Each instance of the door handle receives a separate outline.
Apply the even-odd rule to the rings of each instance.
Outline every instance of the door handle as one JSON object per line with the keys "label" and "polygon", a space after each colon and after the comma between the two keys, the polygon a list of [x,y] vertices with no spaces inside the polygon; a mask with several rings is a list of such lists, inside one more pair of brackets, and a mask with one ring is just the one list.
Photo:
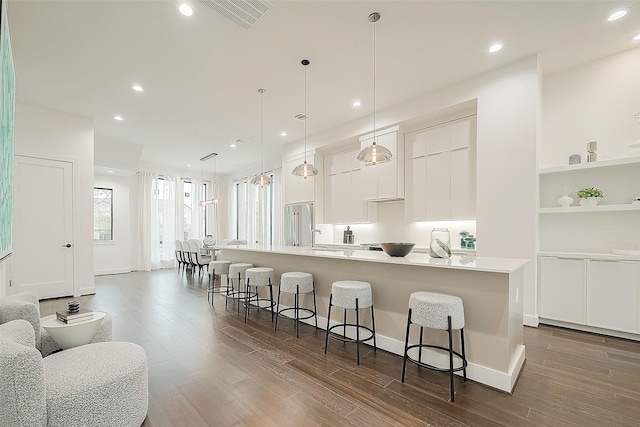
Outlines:
{"label": "door handle", "polygon": [[61,245],[61,247],[71,248],[72,246],[71,244],[67,244],[65,245]]}

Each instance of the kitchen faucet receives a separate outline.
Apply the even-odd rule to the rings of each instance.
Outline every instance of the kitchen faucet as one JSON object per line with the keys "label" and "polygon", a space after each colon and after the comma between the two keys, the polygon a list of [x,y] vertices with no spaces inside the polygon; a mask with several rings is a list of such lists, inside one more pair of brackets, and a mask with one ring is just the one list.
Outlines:
{"label": "kitchen faucet", "polygon": [[315,233],[322,234],[321,230],[319,229],[313,228],[315,229],[311,229],[311,238],[312,242],[311,246],[312,248],[315,247]]}

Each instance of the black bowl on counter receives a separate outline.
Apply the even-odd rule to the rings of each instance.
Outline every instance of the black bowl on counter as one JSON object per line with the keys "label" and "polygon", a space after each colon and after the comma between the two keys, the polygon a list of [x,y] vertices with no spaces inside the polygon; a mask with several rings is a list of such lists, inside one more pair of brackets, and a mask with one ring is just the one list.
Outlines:
{"label": "black bowl on counter", "polygon": [[403,257],[409,254],[412,250],[416,243],[381,243],[382,248],[384,252],[393,257]]}

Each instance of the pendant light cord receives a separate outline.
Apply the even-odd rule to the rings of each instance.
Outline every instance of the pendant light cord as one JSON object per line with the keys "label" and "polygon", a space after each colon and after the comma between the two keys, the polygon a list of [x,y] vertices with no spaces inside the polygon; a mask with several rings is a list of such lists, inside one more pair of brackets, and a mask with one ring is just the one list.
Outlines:
{"label": "pendant light cord", "polygon": [[373,133],[373,144],[376,145],[376,25],[377,19],[373,23],[373,128],[374,126]]}
{"label": "pendant light cord", "polygon": [[260,108],[260,120],[261,136],[260,134],[261,142],[261,176],[264,172],[264,151],[263,144],[264,146],[263,139],[263,95],[265,91],[265,89],[259,89],[260,95],[261,93]]}
{"label": "pendant light cord", "polygon": [[307,64],[305,64],[304,67],[304,113],[305,117],[304,122],[304,163],[306,163],[307,145],[307,122],[308,118],[307,113]]}

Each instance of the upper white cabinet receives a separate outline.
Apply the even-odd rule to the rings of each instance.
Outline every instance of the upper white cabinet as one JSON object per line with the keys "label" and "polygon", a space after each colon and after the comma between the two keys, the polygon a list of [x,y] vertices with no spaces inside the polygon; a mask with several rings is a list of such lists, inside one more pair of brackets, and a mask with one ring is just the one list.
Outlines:
{"label": "upper white cabinet", "polygon": [[405,154],[405,218],[409,221],[427,220],[470,219],[475,218],[476,194],[476,115],[460,119],[405,134],[404,138]]}
{"label": "upper white cabinet", "polygon": [[356,223],[369,222],[375,220],[375,208],[370,205],[367,200],[367,194],[370,194],[375,187],[368,182],[361,169],[357,157],[360,150],[356,148],[342,152],[325,155],[323,160],[324,178],[324,223]]}
{"label": "upper white cabinet", "polygon": [[[315,178],[311,177],[305,179],[292,174],[293,169],[304,161],[304,156],[296,156],[283,160],[283,169],[282,169],[284,189],[283,196],[284,204],[315,201],[315,195],[314,188],[315,186]],[[314,164],[314,155],[307,153],[307,163]]]}
{"label": "upper white cabinet", "polygon": [[[404,183],[405,178],[404,169],[404,152],[402,144],[398,143],[399,128],[397,126],[376,132],[376,143],[387,148],[391,151],[392,155],[391,161],[384,163],[380,163],[374,166],[369,166],[361,165],[364,180],[368,183],[365,196],[367,200],[378,201],[401,199],[404,197],[405,188]],[[373,133],[360,137],[361,150],[373,143]]]}

